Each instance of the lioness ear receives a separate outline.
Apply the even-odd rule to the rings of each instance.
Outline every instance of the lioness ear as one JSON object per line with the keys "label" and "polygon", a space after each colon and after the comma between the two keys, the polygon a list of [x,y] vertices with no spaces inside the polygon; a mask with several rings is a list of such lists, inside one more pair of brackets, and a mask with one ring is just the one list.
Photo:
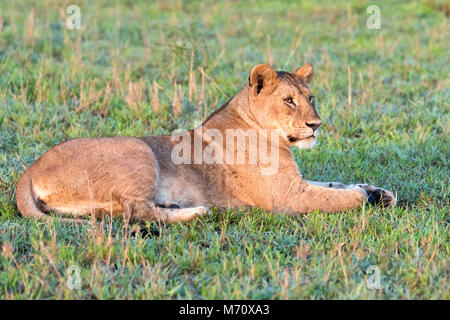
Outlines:
{"label": "lioness ear", "polygon": [[249,84],[251,89],[254,94],[258,95],[261,91],[263,89],[269,88],[274,86],[277,78],[277,74],[270,65],[264,64],[259,64],[252,68],[249,78]]}
{"label": "lioness ear", "polygon": [[311,82],[313,78],[314,74],[314,70],[312,64],[306,64],[296,70],[295,72],[296,76],[303,80],[305,83],[309,85]]}

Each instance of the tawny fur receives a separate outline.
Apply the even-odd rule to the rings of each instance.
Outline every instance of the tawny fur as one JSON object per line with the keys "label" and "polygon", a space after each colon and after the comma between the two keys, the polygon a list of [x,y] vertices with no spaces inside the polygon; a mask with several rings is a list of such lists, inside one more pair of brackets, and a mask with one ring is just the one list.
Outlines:
{"label": "tawny fur", "polygon": [[[261,175],[262,163],[250,163],[247,148],[245,164],[175,164],[170,157],[176,142],[168,135],[139,138],[118,137],[112,138],[82,138],[66,141],[52,148],[26,170],[18,183],[16,197],[19,211],[25,216],[41,219],[49,218],[46,213],[52,210],[57,213],[81,216],[108,214],[113,216],[122,215],[127,219],[138,221],[156,220],[164,222],[185,221],[206,213],[211,206],[222,207],[258,207],[269,210],[291,214],[305,214],[317,209],[327,213],[344,211],[361,206],[365,200],[379,201],[386,206],[395,205],[396,199],[391,192],[368,185],[345,186],[341,184],[306,181],[301,177],[289,147],[313,147],[320,123],[320,119],[312,103],[309,85],[314,73],[311,65],[305,65],[294,73],[276,72],[268,65],[258,65],[252,69],[248,84],[226,104],[217,110],[199,127],[187,133],[192,137],[204,137],[203,149],[207,144],[204,132],[209,129],[217,129],[225,136],[226,129],[274,129],[280,133],[278,170],[275,174]],[[292,104],[286,102],[286,97],[292,97]]]}

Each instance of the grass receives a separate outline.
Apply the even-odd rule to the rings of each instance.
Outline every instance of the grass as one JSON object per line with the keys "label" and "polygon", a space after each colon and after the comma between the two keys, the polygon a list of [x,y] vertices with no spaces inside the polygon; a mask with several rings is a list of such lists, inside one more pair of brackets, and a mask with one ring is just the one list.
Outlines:
{"label": "grass", "polygon": [[[316,3],[293,1],[250,1],[246,2],[176,1],[76,1],[81,9],[82,30],[70,30],[65,27],[65,9],[72,1],[0,1],[0,24],[0,299],[328,299],[449,299],[449,75],[450,55],[447,9],[442,1],[381,2],[381,30],[369,30],[366,26],[368,2],[329,1]],[[367,206],[344,214],[323,214],[319,212],[296,218],[255,210],[214,210],[210,217],[203,217],[189,223],[160,226],[154,223],[126,226],[119,220],[105,220],[102,225],[73,226],[54,219],[50,224],[21,218],[15,204],[15,184],[23,170],[53,145],[70,138],[92,136],[143,136],[167,133],[179,128],[189,128],[231,97],[246,83],[251,66],[264,62],[272,64],[278,69],[293,70],[306,62],[312,62],[317,70],[312,88],[324,124],[316,148],[293,153],[305,178],[324,181],[366,182],[395,191],[400,204],[391,210]],[[367,270],[373,264],[381,270],[381,290],[371,290],[366,286]],[[81,289],[70,290],[66,285],[68,267],[79,266],[81,273]]]}

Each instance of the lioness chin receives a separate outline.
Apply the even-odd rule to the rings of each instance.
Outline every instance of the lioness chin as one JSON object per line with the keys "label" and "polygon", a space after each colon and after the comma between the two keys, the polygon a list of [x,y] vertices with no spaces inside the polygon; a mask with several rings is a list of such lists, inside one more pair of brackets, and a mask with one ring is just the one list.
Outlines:
{"label": "lioness chin", "polygon": [[[163,222],[186,221],[208,212],[209,207],[258,207],[273,211],[291,214],[305,214],[318,209],[326,213],[339,212],[360,207],[365,201],[390,206],[395,205],[396,199],[391,192],[369,185],[345,185],[333,182],[316,182],[304,180],[299,172],[290,149],[291,145],[301,148],[313,147],[321,121],[314,107],[314,99],[309,88],[314,72],[311,64],[306,64],[293,73],[274,71],[270,65],[262,64],[254,67],[251,71],[248,84],[237,95],[216,111],[199,127],[186,132],[184,136],[190,138],[189,149],[202,152],[209,148],[210,137],[205,137],[208,131],[226,135],[227,130],[243,133],[255,133],[255,141],[262,141],[262,132],[272,131],[271,135],[264,135],[264,142],[252,143],[257,153],[266,143],[276,147],[271,149],[271,155],[277,155],[277,168],[273,172],[263,173],[265,165],[260,159],[253,159],[250,139],[240,162],[233,157],[239,148],[247,145],[245,137],[230,148],[224,145],[215,149],[215,154],[231,155],[231,161],[197,162],[195,153],[182,155],[191,162],[175,163],[173,151],[178,142],[168,135],[139,138],[118,137],[112,138],[83,138],[66,141],[52,148],[26,170],[18,182],[16,195],[18,208],[22,215],[39,219],[50,218],[46,213],[50,211],[78,216],[109,214],[115,216],[123,214],[125,219],[137,221],[156,220]],[[193,144],[196,139],[201,141],[200,148]]]}

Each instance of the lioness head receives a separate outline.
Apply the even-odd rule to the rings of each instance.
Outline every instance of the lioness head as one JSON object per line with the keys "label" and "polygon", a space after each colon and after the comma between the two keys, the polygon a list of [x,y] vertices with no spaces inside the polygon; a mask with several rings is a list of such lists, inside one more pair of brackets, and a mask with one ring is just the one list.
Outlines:
{"label": "lioness head", "polygon": [[314,75],[314,71],[311,64],[307,64],[299,68],[293,73],[272,70],[272,67],[266,64],[258,64],[252,70],[249,77],[250,95],[250,111],[263,129],[275,129],[279,131],[280,135],[280,142],[302,148],[308,148],[314,146],[316,138],[321,121],[315,109],[314,97],[308,87]]}

